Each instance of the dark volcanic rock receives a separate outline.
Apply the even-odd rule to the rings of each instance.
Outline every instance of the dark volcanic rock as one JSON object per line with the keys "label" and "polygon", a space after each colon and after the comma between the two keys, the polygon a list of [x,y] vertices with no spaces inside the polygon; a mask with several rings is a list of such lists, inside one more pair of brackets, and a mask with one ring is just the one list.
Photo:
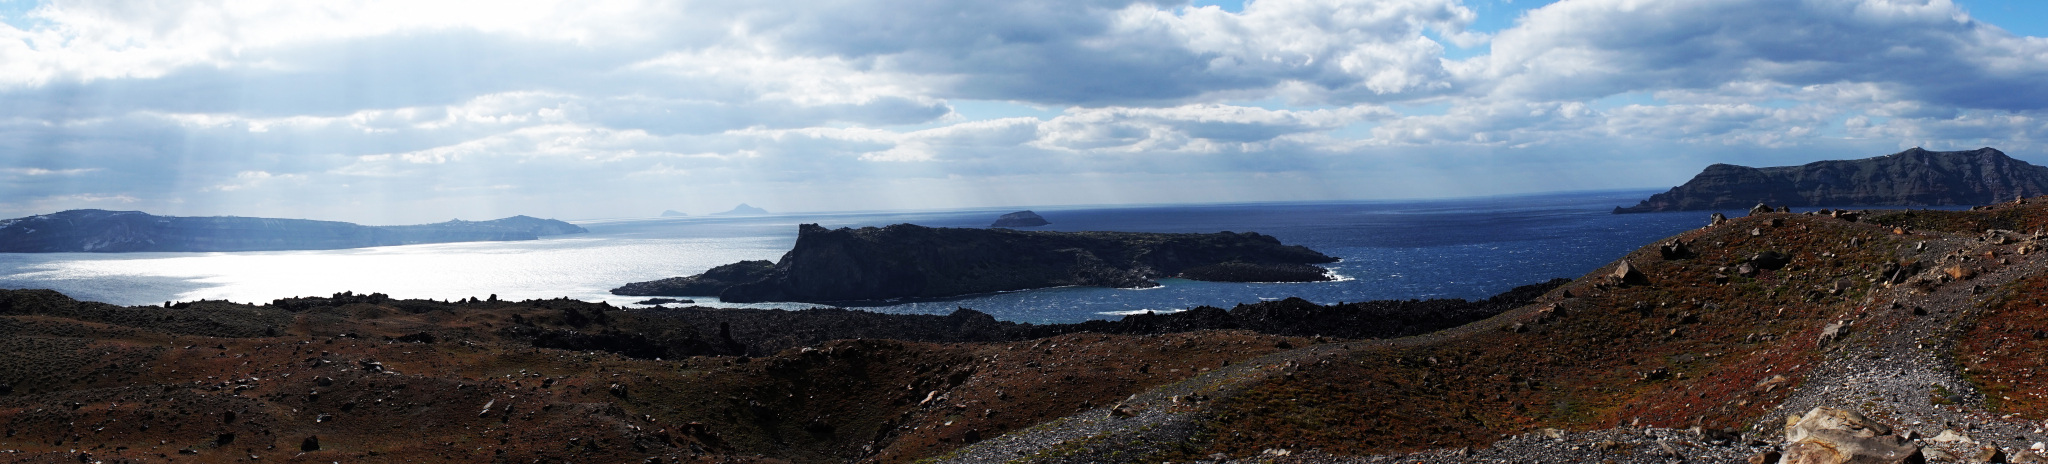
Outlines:
{"label": "dark volcanic rock", "polygon": [[1007,228],[1026,227],[1036,227],[1050,224],[1051,223],[1032,211],[1028,210],[1001,215],[990,227],[1003,227]]}
{"label": "dark volcanic rock", "polygon": [[[701,331],[683,345],[668,344],[672,352],[726,349],[696,345],[696,340],[734,340],[747,354],[759,356],[840,339],[866,338],[934,342],[996,342],[1035,339],[1075,333],[1158,334],[1214,330],[1247,330],[1276,335],[1351,338],[1389,338],[1433,332],[1483,319],[1529,303],[1570,280],[1558,278],[1548,282],[1522,286],[1483,300],[1470,301],[1462,299],[1387,300],[1321,305],[1297,298],[1238,305],[1230,309],[1203,306],[1180,312],[1130,315],[1117,320],[1097,320],[1068,324],[1036,324],[999,321],[989,314],[963,308],[947,315],[888,314],[827,307],[793,311],[766,309],[702,308],[627,310],[650,317],[677,320]],[[619,352],[650,349],[643,346],[620,344],[607,347],[595,344],[582,346]]]}
{"label": "dark volcanic rock", "polygon": [[[1300,246],[1284,246],[1275,238],[1255,233],[1178,234],[1107,232],[1032,232],[997,229],[934,228],[905,224],[876,228],[829,230],[814,224],[801,225],[795,246],[761,279],[728,287],[716,295],[728,302],[800,301],[817,302],[946,297],[969,294],[1061,286],[1149,287],[1158,285],[1152,279],[1177,275],[1187,270],[1226,262],[1271,267],[1261,278],[1299,277],[1293,281],[1328,281],[1327,274],[1286,273],[1284,266],[1334,262],[1333,258]],[[658,287],[651,282],[623,286],[614,294],[651,296],[657,293],[623,293]],[[684,278],[664,280],[673,283],[692,282]]]}
{"label": "dark volcanic rock", "polygon": [[1798,206],[1863,205],[1931,206],[1996,203],[2048,193],[2048,169],[2011,158],[1992,147],[1969,151],[1937,152],[1914,148],[1898,153],[1869,159],[1820,161],[1799,166],[1756,168],[1715,163],[1685,184],[1652,196],[1633,207],[1614,209],[1615,213],[1721,209],[1738,209],[1762,202],[1773,205]]}
{"label": "dark volcanic rock", "polygon": [[345,222],[241,217],[187,217],[157,216],[135,211],[74,210],[0,221],[0,252],[184,252],[310,250],[452,242],[534,240],[541,236],[582,233],[588,230],[562,221],[519,216],[489,221],[452,221],[435,224],[404,226],[364,226]]}
{"label": "dark volcanic rock", "polygon": [[612,294],[626,296],[714,296],[735,285],[759,281],[766,278],[774,267],[774,263],[764,260],[746,261],[715,267],[700,275],[685,277],[676,277],[646,282],[630,283],[610,291]]}

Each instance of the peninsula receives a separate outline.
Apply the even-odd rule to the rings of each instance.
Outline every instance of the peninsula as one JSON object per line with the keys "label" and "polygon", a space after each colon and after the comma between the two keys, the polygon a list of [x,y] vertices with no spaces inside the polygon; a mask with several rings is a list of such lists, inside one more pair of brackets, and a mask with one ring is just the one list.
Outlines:
{"label": "peninsula", "polygon": [[1333,262],[1337,259],[1301,246],[1284,245],[1274,237],[1253,233],[1178,234],[1113,232],[1052,232],[999,229],[935,228],[904,224],[882,227],[827,229],[815,224],[803,224],[793,249],[771,266],[765,261],[742,262],[716,268],[702,275],[628,284],[610,291],[614,294],[636,296],[717,296],[725,302],[817,302],[945,297],[969,294],[1062,286],[1153,287],[1157,278],[1178,277],[1200,280],[1244,282],[1298,282],[1331,280],[1326,271],[1312,264]]}
{"label": "peninsula", "polygon": [[1712,164],[1685,184],[1653,196],[1632,207],[1615,207],[1615,214],[1668,211],[1742,209],[1761,203],[1777,206],[1930,206],[1990,204],[2048,193],[2048,167],[2037,166],[2010,157],[1996,149],[1987,147],[1968,151],[1938,152],[1915,148],[1889,155],[1857,160],[1829,160],[1794,166],[1757,168],[1724,164]]}
{"label": "peninsula", "polygon": [[318,250],[433,243],[534,240],[542,236],[583,233],[588,230],[559,220],[517,216],[488,221],[453,220],[434,224],[398,226],[366,226],[337,221],[236,217],[191,217],[159,216],[137,211],[114,211],[87,209],[0,220],[0,252],[23,253],[62,252],[204,252]]}

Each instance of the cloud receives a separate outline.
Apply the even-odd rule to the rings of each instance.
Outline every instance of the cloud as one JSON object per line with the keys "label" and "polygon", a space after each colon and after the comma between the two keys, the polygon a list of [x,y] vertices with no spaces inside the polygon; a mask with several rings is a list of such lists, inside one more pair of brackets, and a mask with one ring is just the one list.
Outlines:
{"label": "cloud", "polygon": [[2036,78],[2048,70],[2048,40],[2018,36],[1970,17],[1949,1],[1871,0],[1680,0],[1656,2],[1625,0],[1576,0],[1532,10],[1517,27],[1500,32],[1493,41],[1492,53],[1450,67],[1469,92],[1490,96],[1542,100],[1581,100],[1639,91],[1716,89],[1736,83],[1824,86],[1848,83],[1884,86],[1900,98],[1962,108],[2015,110],[2048,106],[2048,83]]}
{"label": "cloud", "polygon": [[26,199],[0,205],[5,214],[114,203],[168,213],[260,215],[264,212],[380,223],[518,214],[592,217],[671,209],[721,210],[741,202],[780,204],[773,209],[922,207],[1055,201],[1209,198],[1221,201],[1473,194],[1675,183],[1708,162],[1799,163],[1821,156],[1867,156],[1899,147],[1999,147],[2025,159],[2048,160],[2048,39],[2015,36],[1943,0],[1566,0],[1536,8],[1496,33],[1473,32],[1478,13],[1460,0],[1260,0],[1237,12],[1180,3],[1125,0],[1027,0],[996,2],[517,0],[479,9],[469,2],[365,0],[322,4],[53,0],[0,30],[0,197]]}

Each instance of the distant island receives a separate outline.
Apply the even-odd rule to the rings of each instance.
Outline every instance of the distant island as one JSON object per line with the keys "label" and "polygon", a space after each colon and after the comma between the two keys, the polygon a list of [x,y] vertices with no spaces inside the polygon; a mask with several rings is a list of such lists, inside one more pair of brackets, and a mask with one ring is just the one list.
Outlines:
{"label": "distant island", "polygon": [[718,267],[700,275],[633,283],[611,290],[612,294],[632,296],[717,296],[725,302],[818,302],[946,297],[970,294],[1063,286],[1137,288],[1158,286],[1154,279],[1168,277],[1237,282],[1303,282],[1331,280],[1327,271],[1313,264],[1333,262],[1337,259],[1298,245],[1284,245],[1274,237],[1253,233],[1174,234],[1166,233],[1016,231],[1004,229],[935,228],[906,224],[882,227],[827,229],[816,224],[801,224],[795,246],[777,262],[747,261]]}
{"label": "distant island", "polygon": [[680,212],[673,210],[665,210],[658,216],[663,217],[687,217],[688,214]]}
{"label": "distant island", "polygon": [[1685,184],[1652,196],[1633,207],[1615,207],[1615,214],[1649,212],[1748,208],[1758,203],[1788,206],[1927,206],[1990,204],[2048,193],[2048,167],[2037,166],[2010,157],[1996,149],[1987,147],[1968,151],[1935,152],[1917,148],[1869,159],[1820,161],[1799,166],[1757,168],[1725,164],[1713,164]]}
{"label": "distant island", "polygon": [[1005,214],[999,217],[990,227],[1003,227],[1007,228],[1026,227],[1035,227],[1051,224],[1047,220],[1030,210],[1027,210]]}
{"label": "distant island", "polygon": [[337,221],[236,217],[190,217],[158,216],[136,211],[114,211],[87,209],[0,220],[0,252],[21,253],[65,252],[202,252],[318,250],[433,243],[534,240],[542,236],[583,233],[588,230],[559,220],[517,216],[488,221],[451,221],[434,224],[399,226],[365,226]]}
{"label": "distant island", "polygon": [[755,207],[743,203],[728,211],[713,214],[713,215],[724,216],[762,215],[766,215],[770,213],[763,209]]}

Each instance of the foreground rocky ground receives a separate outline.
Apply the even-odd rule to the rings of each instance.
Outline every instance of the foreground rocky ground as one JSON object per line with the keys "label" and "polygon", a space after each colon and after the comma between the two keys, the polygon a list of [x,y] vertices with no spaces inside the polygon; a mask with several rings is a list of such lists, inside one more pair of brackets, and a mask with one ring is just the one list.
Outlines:
{"label": "foreground rocky ground", "polygon": [[1715,224],[1642,249],[1580,279],[1521,289],[1488,301],[1368,302],[1333,307],[1286,301],[1068,326],[1009,325],[966,310],[949,316],[888,316],[837,309],[799,313],[619,308],[568,300],[434,302],[352,294],[248,304],[192,302],[163,307],[114,307],[32,290],[0,291],[0,458],[28,462],[379,462],[1658,462],[1844,462],[1848,452],[1864,462],[2037,461],[2048,391],[2031,377],[2048,363],[2048,263],[2039,262],[2048,213],[2037,201],[1959,212],[1760,213]]}

